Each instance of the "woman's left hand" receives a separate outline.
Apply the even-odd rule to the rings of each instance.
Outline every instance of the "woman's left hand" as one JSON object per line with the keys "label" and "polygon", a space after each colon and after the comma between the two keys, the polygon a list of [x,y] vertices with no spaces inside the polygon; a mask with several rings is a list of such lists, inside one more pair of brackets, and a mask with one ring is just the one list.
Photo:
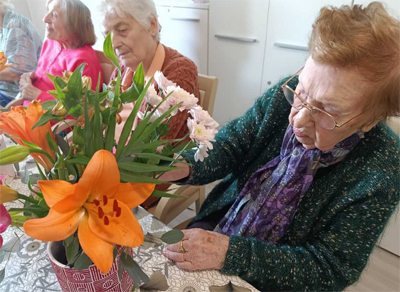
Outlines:
{"label": "woman's left hand", "polygon": [[21,90],[21,98],[28,100],[33,100],[37,98],[41,93],[41,90],[31,84],[28,84],[19,89]]}
{"label": "woman's left hand", "polygon": [[183,240],[175,244],[168,245],[164,251],[164,255],[171,260],[175,262],[178,267],[184,270],[188,270],[193,271],[193,270],[220,269],[223,267],[229,244],[229,237],[220,233],[208,231],[201,229],[196,228],[183,230],[184,235]]}

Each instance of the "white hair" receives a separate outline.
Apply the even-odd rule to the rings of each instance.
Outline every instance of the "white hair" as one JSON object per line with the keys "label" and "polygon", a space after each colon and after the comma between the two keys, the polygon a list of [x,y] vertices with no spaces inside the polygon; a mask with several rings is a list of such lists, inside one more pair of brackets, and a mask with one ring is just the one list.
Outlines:
{"label": "white hair", "polygon": [[14,5],[12,4],[10,0],[0,0],[0,11],[2,12],[6,10],[7,9],[14,9]]}
{"label": "white hair", "polygon": [[[100,4],[101,11],[103,15],[103,19],[109,14],[115,14],[119,17],[124,18],[122,17],[131,16],[141,25],[146,28],[150,28],[152,19],[156,19],[158,26],[158,17],[155,5],[153,0],[102,0]],[[157,29],[156,39],[159,40],[159,29]]]}

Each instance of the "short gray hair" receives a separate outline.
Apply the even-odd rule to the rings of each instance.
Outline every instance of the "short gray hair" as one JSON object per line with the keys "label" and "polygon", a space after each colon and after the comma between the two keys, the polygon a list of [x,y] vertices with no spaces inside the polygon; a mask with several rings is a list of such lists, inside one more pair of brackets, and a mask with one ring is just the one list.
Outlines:
{"label": "short gray hair", "polygon": [[6,10],[7,9],[14,9],[14,5],[12,4],[10,0],[0,0],[0,11],[2,11],[2,12]]}
{"label": "short gray hair", "polygon": [[[64,13],[66,29],[74,38],[75,44],[77,47],[81,47],[85,45],[94,45],[96,41],[96,37],[90,11],[88,7],[83,3],[79,0],[59,0],[61,9]],[[49,3],[56,0],[49,0],[48,3]]]}
{"label": "short gray hair", "polygon": [[159,34],[160,26],[158,22],[158,17],[155,5],[152,0],[102,0],[100,5],[102,13],[104,17],[108,14],[115,14],[120,17],[131,16],[141,25],[146,28],[150,28],[153,17],[157,22],[158,28],[155,36],[157,41],[159,40]]}

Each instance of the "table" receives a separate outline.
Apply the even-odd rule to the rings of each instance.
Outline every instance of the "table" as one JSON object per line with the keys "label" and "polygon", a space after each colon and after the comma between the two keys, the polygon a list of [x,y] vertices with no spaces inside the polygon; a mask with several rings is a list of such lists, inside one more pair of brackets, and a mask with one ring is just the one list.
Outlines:
{"label": "table", "polygon": [[[16,233],[20,239],[19,244],[16,245],[16,251],[10,254],[10,258],[6,268],[5,278],[0,284],[0,291],[9,292],[60,291],[60,287],[50,264],[46,251],[47,243],[33,239],[26,235],[19,229],[11,227],[3,234],[4,244],[16,237]],[[179,269],[170,261],[162,255],[164,244],[149,242],[145,242],[142,246],[135,249],[135,259],[149,277],[155,272],[161,272],[166,278],[169,287],[167,291],[183,291],[187,292],[202,291],[232,291],[232,289],[225,289],[215,286],[224,286],[230,283],[236,287],[234,291],[259,291],[240,278],[235,276],[228,276],[214,270],[210,271],[188,272]],[[160,233],[171,229],[140,207],[135,213],[145,233]],[[27,193],[27,187],[18,180],[13,180],[11,185],[22,193]],[[1,263],[0,267],[3,269],[6,259]],[[143,289],[138,288],[137,291],[143,291]]]}

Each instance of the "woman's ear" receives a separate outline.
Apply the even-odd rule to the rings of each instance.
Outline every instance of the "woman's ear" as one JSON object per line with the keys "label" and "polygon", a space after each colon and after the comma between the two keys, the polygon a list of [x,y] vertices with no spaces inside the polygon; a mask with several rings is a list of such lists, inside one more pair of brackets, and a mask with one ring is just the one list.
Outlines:
{"label": "woman's ear", "polygon": [[361,131],[365,133],[371,130],[380,120],[378,119],[370,122],[368,122],[361,127]]}
{"label": "woman's ear", "polygon": [[153,16],[151,19],[150,23],[150,27],[149,29],[152,36],[154,37],[158,34],[159,30],[159,26],[157,18]]}

